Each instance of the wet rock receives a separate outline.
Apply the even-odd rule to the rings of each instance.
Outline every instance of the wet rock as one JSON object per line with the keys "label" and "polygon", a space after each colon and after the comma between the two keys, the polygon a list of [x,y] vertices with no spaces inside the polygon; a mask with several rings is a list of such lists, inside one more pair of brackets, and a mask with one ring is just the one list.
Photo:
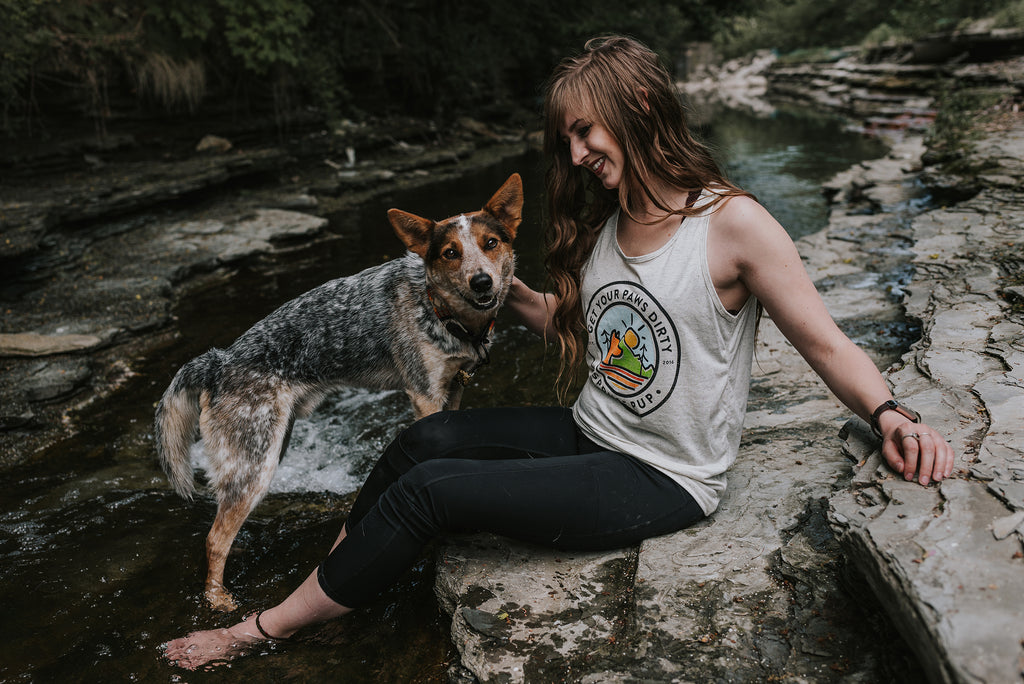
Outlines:
{"label": "wet rock", "polygon": [[138,162],[106,166],[92,172],[83,178],[71,176],[56,182],[10,192],[0,203],[0,230],[6,238],[0,242],[0,263],[23,259],[47,247],[47,239],[58,226],[115,217],[152,207],[246,178],[275,171],[287,160],[287,154],[281,149],[266,149],[224,156],[202,157],[166,162]]}
{"label": "wet rock", "polygon": [[762,113],[768,112],[772,108],[763,100],[769,85],[765,73],[777,59],[771,51],[760,51],[750,56],[731,60],[725,63],[713,76],[709,74],[702,78],[681,83],[680,87],[683,92],[697,97],[703,100],[709,99],[721,103],[730,108]]}
{"label": "wet rock", "polygon": [[205,135],[196,146],[196,152],[205,153],[213,153],[222,154],[231,150],[233,146],[231,142],[225,138],[213,135]]}
{"label": "wet rock", "polygon": [[51,401],[68,396],[84,386],[93,375],[87,363],[65,360],[43,363],[31,368],[23,386],[24,396],[31,402],[44,402]]}
{"label": "wet rock", "polygon": [[321,231],[327,224],[327,219],[302,213],[276,209],[259,209],[247,216],[226,220],[210,219],[185,221],[162,226],[159,236],[155,236],[151,249],[158,251],[165,250],[169,251],[178,250],[206,255],[219,264],[228,264],[258,253],[271,251],[276,244],[282,244],[310,237]]}
{"label": "wet rock", "polygon": [[631,579],[635,565],[635,551],[627,551],[599,554],[560,553],[518,544],[493,535],[472,535],[444,549],[439,560],[445,571],[439,572],[435,590],[444,609],[452,614],[452,637],[462,652],[461,667],[471,671],[478,681],[553,681],[556,673],[572,667],[581,654],[610,649],[628,624],[621,614],[623,595],[632,591]]}
{"label": "wet rock", "polygon": [[948,74],[942,66],[886,63],[867,64],[855,54],[848,54],[828,64],[817,62],[794,63],[777,61],[768,68],[768,93],[771,97],[812,103],[821,109],[834,111],[866,120],[866,124],[876,129],[891,129],[922,133],[934,118],[933,97]]}
{"label": "wet rock", "polygon": [[994,520],[991,527],[993,535],[997,540],[1001,540],[1018,531],[1024,523],[1024,510],[1022,510],[1010,515]]}
{"label": "wet rock", "polygon": [[6,415],[0,415],[0,431],[26,429],[32,426],[35,416],[31,411],[24,411],[16,415],[10,413],[10,407],[5,407],[5,411]]}

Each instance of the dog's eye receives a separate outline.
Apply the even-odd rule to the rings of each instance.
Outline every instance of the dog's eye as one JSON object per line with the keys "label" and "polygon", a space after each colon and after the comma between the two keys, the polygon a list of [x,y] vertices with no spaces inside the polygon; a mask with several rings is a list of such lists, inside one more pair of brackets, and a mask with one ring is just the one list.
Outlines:
{"label": "dog's eye", "polygon": [[442,253],[442,257],[449,260],[453,260],[458,259],[460,255],[456,249],[452,248],[446,248]]}
{"label": "dog's eye", "polygon": [[483,249],[486,250],[493,250],[498,246],[499,242],[497,238],[491,237],[485,242]]}

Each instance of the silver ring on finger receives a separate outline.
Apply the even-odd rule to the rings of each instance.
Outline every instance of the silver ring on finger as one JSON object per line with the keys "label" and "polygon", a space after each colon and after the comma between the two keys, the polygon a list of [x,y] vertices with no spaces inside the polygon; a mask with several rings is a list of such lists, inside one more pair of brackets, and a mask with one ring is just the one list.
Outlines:
{"label": "silver ring on finger", "polygon": [[910,433],[903,435],[901,439],[912,438],[916,440],[920,440],[921,435],[916,432],[912,432],[914,433]]}

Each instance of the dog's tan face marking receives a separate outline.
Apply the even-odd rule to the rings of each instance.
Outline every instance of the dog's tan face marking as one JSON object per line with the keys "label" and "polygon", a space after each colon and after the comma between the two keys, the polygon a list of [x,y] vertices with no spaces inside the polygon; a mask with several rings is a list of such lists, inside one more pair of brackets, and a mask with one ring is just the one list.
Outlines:
{"label": "dog's tan face marking", "polygon": [[457,293],[467,303],[475,309],[484,310],[496,306],[500,300],[501,290],[512,267],[512,243],[504,225],[492,216],[480,211],[472,214],[463,214],[436,224],[426,258],[430,261],[429,276],[432,287],[440,291]]}
{"label": "dog's tan face marking", "polygon": [[499,304],[510,281],[514,265],[512,246],[521,218],[523,195],[521,177],[514,173],[489,200],[482,210],[436,222],[396,209],[389,210],[388,215],[396,233],[409,249],[423,258],[428,264],[428,280],[436,290],[456,293],[465,305],[479,311],[490,309]]}
{"label": "dog's tan face marking", "polygon": [[430,262],[429,275],[432,286],[439,290],[456,293],[472,306],[479,309],[491,308],[497,304],[498,290],[505,281],[504,275],[511,266],[512,249],[510,241],[501,224],[483,212],[463,215],[436,224],[426,259]]}

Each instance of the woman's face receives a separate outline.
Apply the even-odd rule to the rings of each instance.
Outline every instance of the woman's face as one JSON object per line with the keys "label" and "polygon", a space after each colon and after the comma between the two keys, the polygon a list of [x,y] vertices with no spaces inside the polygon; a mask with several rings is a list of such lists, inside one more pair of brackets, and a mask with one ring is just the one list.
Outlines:
{"label": "woman's face", "polygon": [[585,167],[595,174],[606,189],[616,189],[622,179],[625,159],[622,148],[603,125],[576,113],[568,112],[560,130],[563,141],[568,145],[571,160],[574,165]]}

